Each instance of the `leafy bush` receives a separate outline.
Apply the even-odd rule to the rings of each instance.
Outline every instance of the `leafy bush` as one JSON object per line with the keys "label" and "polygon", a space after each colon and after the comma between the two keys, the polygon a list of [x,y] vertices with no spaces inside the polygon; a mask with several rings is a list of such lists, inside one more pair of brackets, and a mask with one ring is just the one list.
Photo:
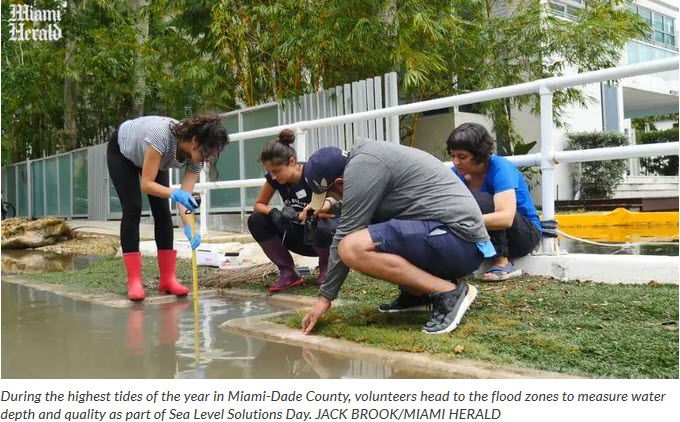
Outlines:
{"label": "leafy bush", "polygon": [[[678,176],[678,155],[673,155],[669,156],[663,156],[644,158],[640,160],[641,165],[648,173],[657,175],[670,176]],[[673,128],[667,130],[647,132],[639,136],[637,140],[637,144],[649,144],[669,142],[678,142],[678,128]]]}
{"label": "leafy bush", "polygon": [[[574,166],[572,173],[574,184],[581,191],[581,199],[610,198],[613,194],[618,184],[623,181],[626,165],[625,160],[610,160],[579,163]],[[624,134],[613,132],[581,132],[568,134],[568,149],[573,150],[621,146],[628,144],[628,139]]]}

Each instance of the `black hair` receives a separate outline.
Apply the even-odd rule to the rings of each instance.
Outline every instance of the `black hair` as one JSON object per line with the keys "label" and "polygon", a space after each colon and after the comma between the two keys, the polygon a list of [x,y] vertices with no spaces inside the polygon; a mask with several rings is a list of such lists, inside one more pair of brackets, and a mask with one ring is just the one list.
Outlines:
{"label": "black hair", "polygon": [[215,180],[220,176],[216,167],[216,163],[220,153],[229,142],[229,137],[225,128],[219,115],[198,115],[192,116],[172,125],[171,126],[171,132],[181,141],[191,140],[195,135],[204,157],[211,157],[211,159],[205,163],[208,168],[208,175],[211,180]]}
{"label": "black hair", "polygon": [[476,123],[463,123],[451,132],[446,142],[447,153],[450,155],[453,150],[459,149],[468,151],[472,154],[475,161],[480,164],[487,162],[493,152],[494,146],[494,141],[484,126]]}
{"label": "black hair", "polygon": [[271,161],[275,165],[281,165],[288,164],[291,158],[296,158],[296,152],[294,148],[290,146],[295,140],[295,134],[293,130],[289,129],[284,129],[279,134],[277,139],[267,144],[261,152],[259,160],[260,162]]}

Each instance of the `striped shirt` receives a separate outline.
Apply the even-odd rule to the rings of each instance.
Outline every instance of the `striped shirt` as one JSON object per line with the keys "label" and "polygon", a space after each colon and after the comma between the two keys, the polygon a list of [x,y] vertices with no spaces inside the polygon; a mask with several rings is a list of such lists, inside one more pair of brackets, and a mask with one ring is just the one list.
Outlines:
{"label": "striped shirt", "polygon": [[171,132],[171,125],[179,121],[171,118],[158,116],[146,116],[126,121],[119,126],[118,141],[121,153],[138,167],[142,168],[147,145],[152,147],[161,154],[160,170],[166,170],[170,168],[184,168],[194,173],[201,173],[202,164],[191,163],[190,158],[180,163],[177,159],[177,137]]}

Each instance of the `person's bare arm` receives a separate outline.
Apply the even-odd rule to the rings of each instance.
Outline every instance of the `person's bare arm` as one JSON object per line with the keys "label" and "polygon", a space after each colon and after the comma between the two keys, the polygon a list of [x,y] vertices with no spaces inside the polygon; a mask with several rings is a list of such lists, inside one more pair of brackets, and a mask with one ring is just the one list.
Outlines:
{"label": "person's bare arm", "polygon": [[516,198],[514,188],[503,192],[497,193],[493,196],[494,202],[495,212],[483,215],[485,226],[489,230],[505,229],[511,227],[516,213]]}
{"label": "person's bare arm", "polygon": [[266,215],[269,214],[272,208],[269,204],[274,195],[276,191],[268,182],[265,182],[260,191],[256,199],[255,204],[253,208],[255,212],[258,212]]}
{"label": "person's bare arm", "polygon": [[[181,189],[187,192],[193,192],[194,187],[200,178],[200,174],[185,170],[184,176],[181,185]],[[178,214],[184,226],[190,225],[190,216],[186,213],[186,209],[181,203],[177,203],[178,210]]]}
{"label": "person's bare arm", "polygon": [[155,181],[160,168],[161,158],[161,154],[151,146],[147,146],[143,163],[141,179],[141,189],[144,193],[162,198],[169,198],[172,193],[172,189],[164,186]]}

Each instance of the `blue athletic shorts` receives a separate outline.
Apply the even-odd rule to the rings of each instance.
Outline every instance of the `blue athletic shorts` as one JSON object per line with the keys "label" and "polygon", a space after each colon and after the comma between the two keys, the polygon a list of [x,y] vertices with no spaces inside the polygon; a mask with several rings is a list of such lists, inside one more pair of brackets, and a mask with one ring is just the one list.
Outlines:
{"label": "blue athletic shorts", "polygon": [[389,220],[389,221],[368,226],[369,232],[378,252],[391,253],[401,256],[419,268],[438,277],[448,280],[454,280],[471,273],[477,269],[483,260],[482,254],[475,243],[466,241],[453,234],[450,229],[438,221],[418,220]]}

